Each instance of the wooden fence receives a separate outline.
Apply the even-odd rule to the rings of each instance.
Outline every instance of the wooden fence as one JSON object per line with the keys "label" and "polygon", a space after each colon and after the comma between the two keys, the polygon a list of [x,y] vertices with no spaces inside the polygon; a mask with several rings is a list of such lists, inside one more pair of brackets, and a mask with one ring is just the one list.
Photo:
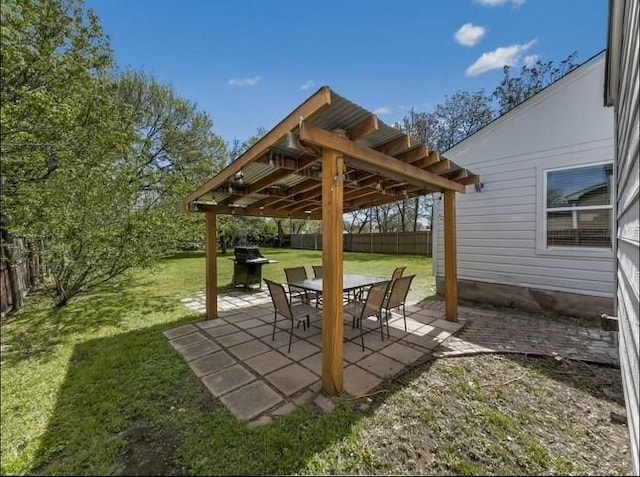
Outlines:
{"label": "wooden fence", "polygon": [[15,273],[17,290],[23,298],[33,286],[32,280],[33,272],[37,275],[38,270],[32,267],[37,267],[37,261],[36,257],[31,257],[32,263],[30,263],[30,255],[23,239],[20,238],[14,239],[9,243],[2,241],[0,249],[0,317],[4,317],[9,312],[15,309],[15,304],[13,303],[12,288],[12,276],[9,266],[9,262],[6,247],[12,247],[13,256],[15,261]]}
{"label": "wooden fence", "polygon": [[[343,234],[343,243],[344,251],[353,252],[380,253],[387,254],[410,254],[432,256],[432,238],[431,231],[418,231],[416,232],[404,232],[361,234]],[[297,249],[314,250],[322,250],[322,234],[291,234],[291,248]]]}

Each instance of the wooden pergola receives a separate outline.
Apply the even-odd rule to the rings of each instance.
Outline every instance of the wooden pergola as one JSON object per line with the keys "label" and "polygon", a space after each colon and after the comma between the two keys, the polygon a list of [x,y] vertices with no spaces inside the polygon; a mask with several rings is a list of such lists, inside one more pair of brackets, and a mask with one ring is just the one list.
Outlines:
{"label": "wooden pergola", "polygon": [[415,144],[404,132],[380,122],[375,115],[340,96],[325,86],[318,90],[236,160],[187,197],[184,202],[188,210],[206,214],[206,309],[208,319],[217,318],[216,215],[221,214],[322,220],[323,252],[323,358],[322,377],[323,389],[331,394],[343,390],[343,213],[349,212],[436,192],[444,195],[445,273],[446,318],[454,322],[457,318],[456,225],[455,192],[464,193],[467,185],[478,183],[479,177],[421,144]]}

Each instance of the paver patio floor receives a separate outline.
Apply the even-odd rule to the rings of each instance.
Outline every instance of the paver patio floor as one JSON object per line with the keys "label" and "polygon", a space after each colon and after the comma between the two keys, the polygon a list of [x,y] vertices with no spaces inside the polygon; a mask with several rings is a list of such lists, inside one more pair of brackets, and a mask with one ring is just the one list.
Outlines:
{"label": "paver patio floor", "polygon": [[[270,297],[265,291],[247,293],[234,291],[218,295],[220,318],[181,326],[164,333],[171,344],[184,358],[209,391],[223,402],[235,417],[259,425],[268,423],[291,412],[308,402],[324,403],[321,397],[322,337],[320,321],[313,322],[307,330],[296,329],[292,341],[291,352],[287,352],[289,337],[290,322],[279,316],[273,340],[273,310]],[[361,348],[359,331],[351,328],[351,320],[344,320],[344,370],[345,393],[358,397],[371,392],[385,380],[428,356],[442,357],[485,352],[515,352],[557,356],[617,365],[617,356],[611,333],[555,322],[531,315],[512,316],[504,312],[460,307],[458,324],[444,319],[444,304],[437,300],[407,307],[407,332],[401,315],[394,313],[390,321],[390,337],[385,333],[382,341],[377,320],[365,320],[364,353]],[[182,302],[193,311],[204,312],[204,292]],[[333,408],[325,403],[323,409]]]}

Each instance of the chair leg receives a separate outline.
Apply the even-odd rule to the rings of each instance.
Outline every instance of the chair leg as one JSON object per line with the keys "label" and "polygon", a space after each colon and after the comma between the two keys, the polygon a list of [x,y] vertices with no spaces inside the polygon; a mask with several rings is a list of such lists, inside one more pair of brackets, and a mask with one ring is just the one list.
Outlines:
{"label": "chair leg", "polygon": [[385,316],[387,331],[387,337],[390,338],[389,325],[389,319],[390,313],[389,309],[385,309]]}
{"label": "chair leg", "polygon": [[362,323],[362,317],[359,318],[360,329],[360,333],[362,350],[363,352],[365,351],[364,344],[364,339]]}
{"label": "chair leg", "polygon": [[404,301],[402,304],[403,317],[404,321],[404,326],[406,332],[407,330],[406,313]]}
{"label": "chair leg", "polygon": [[274,320],[272,336],[272,341],[275,340],[276,320],[277,322],[277,312],[275,312],[274,315]]}
{"label": "chair leg", "polygon": [[290,353],[292,341],[293,332],[294,326],[294,321],[292,317],[291,325],[289,341],[288,348],[288,353]]}
{"label": "chair leg", "polygon": [[383,333],[384,322],[383,322],[381,310],[377,312],[376,317],[378,320],[380,324],[380,326],[381,340],[384,341],[384,331]]}

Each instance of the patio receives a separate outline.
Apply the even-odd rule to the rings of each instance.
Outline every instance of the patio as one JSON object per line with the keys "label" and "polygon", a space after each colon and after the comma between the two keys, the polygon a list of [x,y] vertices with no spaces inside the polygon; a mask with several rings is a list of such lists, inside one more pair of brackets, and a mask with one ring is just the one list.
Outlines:
{"label": "patio", "polygon": [[[294,411],[307,403],[313,403],[327,412],[333,410],[334,402],[321,391],[322,357],[322,338],[321,321],[316,321],[306,330],[295,330],[291,353],[287,353],[290,322],[281,318],[277,324],[275,340],[271,337],[273,326],[273,309],[268,293],[263,291],[248,294],[236,291],[220,294],[218,303],[220,318],[182,326],[164,333],[173,347],[181,354],[214,397],[219,398],[236,418],[254,426],[267,424]],[[352,399],[380,391],[379,385],[386,379],[403,372],[409,367],[432,358],[494,352],[536,354],[608,364],[617,364],[617,358],[611,333],[555,322],[533,315],[460,306],[460,323],[446,321],[444,303],[438,300],[407,306],[407,333],[400,316],[395,314],[390,322],[390,338],[380,339],[378,324],[375,320],[366,320],[365,353],[360,349],[358,329],[353,330],[348,319],[344,325],[344,390]],[[196,313],[205,311],[204,292],[182,302]]]}
{"label": "patio", "polygon": [[332,395],[344,391],[343,308],[343,214],[434,193],[441,193],[444,200],[445,302],[445,319],[452,323],[457,322],[456,193],[465,193],[467,186],[479,183],[480,177],[416,141],[404,132],[381,122],[375,115],[324,86],[302,103],[240,156],[184,199],[184,206],[187,211],[204,213],[206,226],[206,270],[205,311],[208,319],[213,320],[219,317],[217,275],[217,215],[229,215],[311,220],[322,220],[323,245],[322,250],[322,339],[321,389]]}

